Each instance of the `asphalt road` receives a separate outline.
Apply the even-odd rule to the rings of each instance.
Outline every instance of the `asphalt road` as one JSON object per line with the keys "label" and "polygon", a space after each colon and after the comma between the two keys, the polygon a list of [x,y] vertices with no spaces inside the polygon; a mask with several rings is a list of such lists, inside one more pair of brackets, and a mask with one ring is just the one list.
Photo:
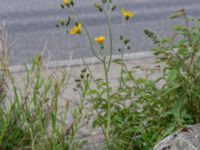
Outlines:
{"label": "asphalt road", "polygon": [[[9,35],[9,48],[10,64],[13,65],[27,63],[30,61],[33,56],[41,51],[46,43],[47,49],[45,53],[45,57],[49,57],[53,60],[61,60],[68,59],[72,54],[74,58],[87,57],[93,56],[90,50],[88,41],[84,37],[80,36],[71,37],[67,35],[65,29],[57,29],[55,25],[57,20],[61,18],[66,18],[67,14],[66,10],[62,10],[60,7],[61,0],[0,0],[0,22],[6,22]],[[166,18],[172,12],[182,8],[185,8],[189,15],[196,17],[200,17],[200,0],[120,0],[119,6],[112,18],[114,35],[115,48],[114,53],[117,53],[117,47],[119,47],[118,40],[118,35],[122,32],[127,34],[131,39],[131,50],[128,52],[145,51],[149,51],[152,46],[151,41],[144,36],[143,29],[148,28],[157,33],[161,37],[169,35],[171,26],[177,23],[181,23],[181,21],[170,20]],[[75,3],[80,14],[81,19],[86,23],[89,31],[92,36],[96,36],[100,34],[106,34],[105,22],[103,16],[93,7],[95,0],[75,0]],[[122,25],[122,20],[120,12],[121,6],[131,10],[132,10],[136,13],[136,17],[130,21],[126,27]]]}

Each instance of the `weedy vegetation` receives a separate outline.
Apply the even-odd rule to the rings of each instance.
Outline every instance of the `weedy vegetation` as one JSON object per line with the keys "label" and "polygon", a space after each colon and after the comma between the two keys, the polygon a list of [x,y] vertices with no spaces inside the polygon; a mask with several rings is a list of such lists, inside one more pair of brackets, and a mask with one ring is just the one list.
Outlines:
{"label": "weedy vegetation", "polygon": [[[153,42],[156,47],[152,49],[153,57],[156,63],[151,68],[147,68],[144,72],[145,76],[137,76],[138,71],[143,71],[141,67],[127,67],[124,57],[124,53],[130,49],[130,38],[123,34],[119,35],[118,39],[121,43],[121,47],[117,49],[121,55],[121,59],[113,59],[113,51],[116,51],[113,40],[112,19],[112,13],[119,10],[118,3],[111,0],[102,0],[95,4],[96,9],[105,17],[107,30],[107,34],[94,37],[91,36],[89,31],[77,12],[76,3],[72,0],[64,0],[60,8],[69,12],[66,19],[60,19],[56,25],[58,28],[62,27],[66,29],[67,33],[71,36],[87,37],[92,53],[99,61],[103,68],[104,77],[100,79],[95,77],[95,74],[86,63],[84,69],[80,71],[80,77],[74,80],[74,92],[80,96],[77,104],[70,110],[68,102],[64,110],[60,113],[59,102],[68,77],[66,74],[61,72],[61,76],[56,78],[43,72],[42,58],[41,54],[34,58],[30,67],[26,67],[25,78],[20,84],[16,82],[14,74],[9,69],[7,59],[7,55],[6,40],[1,40],[1,63],[0,86],[0,149],[29,149],[38,150],[51,149],[55,150],[66,149],[72,150],[83,149],[87,142],[84,137],[83,139],[77,138],[80,128],[91,124],[91,128],[100,129],[103,137],[102,149],[115,150],[148,150],[152,149],[155,144],[174,131],[189,124],[200,123],[200,96],[199,94],[200,86],[200,20],[187,16],[184,9],[173,12],[169,19],[184,19],[184,25],[177,25],[173,27],[173,35],[162,39],[160,39],[151,31],[145,28],[144,32]],[[118,84],[112,87],[112,78],[109,73],[111,70],[112,64],[119,65],[120,70]],[[120,8],[123,21],[125,25],[134,19],[135,13],[124,8]],[[90,110],[90,115],[86,116],[84,112]],[[69,120],[68,114],[72,115],[72,121]],[[4,32],[1,39],[6,39]]]}

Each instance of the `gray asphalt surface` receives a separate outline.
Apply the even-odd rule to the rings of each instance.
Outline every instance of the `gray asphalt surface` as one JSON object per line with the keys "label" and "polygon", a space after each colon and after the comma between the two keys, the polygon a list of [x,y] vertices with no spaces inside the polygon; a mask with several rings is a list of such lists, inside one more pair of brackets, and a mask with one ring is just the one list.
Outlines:
{"label": "gray asphalt surface", "polygon": [[[47,47],[47,51],[45,53],[46,57],[50,56],[52,60],[63,60],[68,59],[71,54],[73,58],[88,57],[93,56],[90,50],[88,41],[83,37],[78,36],[72,37],[67,35],[65,29],[57,29],[55,25],[57,20],[61,18],[66,18],[68,11],[60,9],[60,4],[63,0],[0,0],[0,22],[4,21],[7,25],[7,29],[9,34],[10,64],[14,65],[18,64],[29,63],[32,57],[41,51],[46,43]],[[131,39],[131,50],[128,52],[149,51],[152,46],[151,41],[144,36],[143,29],[148,28],[157,33],[160,37],[171,34],[170,31],[171,26],[177,23],[182,23],[182,21],[169,20],[167,17],[172,12],[178,9],[185,8],[189,15],[196,17],[200,17],[200,0],[124,0],[120,0],[119,6],[114,14],[112,18],[113,24],[114,36],[115,48],[114,53],[117,53],[117,49],[120,45],[118,43],[118,35],[123,32],[127,34]],[[96,36],[100,34],[106,35],[105,22],[103,16],[93,7],[95,0],[75,0],[75,3],[80,14],[81,19],[87,24],[89,32],[92,36]],[[136,13],[136,17],[130,21],[126,27],[122,26],[122,20],[120,12],[121,6],[131,10],[132,10]],[[76,39],[81,38],[81,41]]]}

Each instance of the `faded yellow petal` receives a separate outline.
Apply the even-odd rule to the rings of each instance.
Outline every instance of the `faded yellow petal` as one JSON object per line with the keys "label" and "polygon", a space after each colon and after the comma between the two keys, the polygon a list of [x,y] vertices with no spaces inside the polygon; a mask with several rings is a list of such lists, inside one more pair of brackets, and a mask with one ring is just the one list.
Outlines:
{"label": "faded yellow petal", "polygon": [[103,44],[106,39],[104,36],[100,35],[100,36],[95,38],[95,41],[100,44]]}
{"label": "faded yellow petal", "polygon": [[70,0],[63,0],[63,2],[66,6],[67,5],[72,1]]}
{"label": "faded yellow petal", "polygon": [[135,16],[135,13],[131,11],[125,10],[123,7],[121,10],[123,16],[126,17],[131,18]]}
{"label": "faded yellow petal", "polygon": [[78,34],[80,34],[81,30],[81,24],[79,24],[75,26],[69,31],[69,34],[73,35]]}

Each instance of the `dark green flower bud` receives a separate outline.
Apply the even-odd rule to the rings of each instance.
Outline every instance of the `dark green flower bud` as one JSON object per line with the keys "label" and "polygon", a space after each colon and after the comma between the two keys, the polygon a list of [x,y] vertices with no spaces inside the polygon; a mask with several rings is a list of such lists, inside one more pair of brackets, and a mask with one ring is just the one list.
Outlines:
{"label": "dark green flower bud", "polygon": [[88,70],[85,68],[80,72],[84,73]]}
{"label": "dark green flower bud", "polygon": [[71,5],[74,6],[74,2],[72,1],[71,0]]}
{"label": "dark green flower bud", "polygon": [[75,79],[75,82],[80,82],[82,80],[78,79]]}
{"label": "dark green flower bud", "polygon": [[64,4],[61,4],[60,6],[63,10],[65,8]]}
{"label": "dark green flower bud", "polygon": [[114,11],[116,8],[116,4],[112,7],[112,11]]}
{"label": "dark green flower bud", "polygon": [[90,75],[87,73],[86,77],[89,78]]}
{"label": "dark green flower bud", "polygon": [[126,45],[131,41],[129,39],[125,39],[124,42],[125,46]]}
{"label": "dark green flower bud", "polygon": [[68,17],[66,24],[66,26],[70,25],[71,19],[71,17]]}
{"label": "dark green flower bud", "polygon": [[102,7],[99,3],[95,3],[95,7],[101,12],[103,11]]}
{"label": "dark green flower bud", "polygon": [[60,24],[60,25],[64,26],[64,20],[62,19],[59,20]]}
{"label": "dark green flower bud", "polygon": [[84,77],[83,73],[82,75],[81,73],[80,78],[83,79]]}

